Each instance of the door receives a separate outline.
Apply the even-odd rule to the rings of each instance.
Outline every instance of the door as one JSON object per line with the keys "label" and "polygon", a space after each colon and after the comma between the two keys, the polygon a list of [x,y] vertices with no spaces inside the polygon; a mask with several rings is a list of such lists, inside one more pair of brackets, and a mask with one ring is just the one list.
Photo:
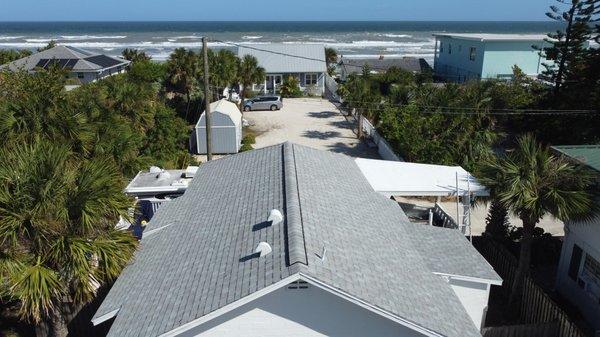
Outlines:
{"label": "door", "polygon": [[282,80],[282,75],[280,74],[275,74],[273,75],[267,75],[266,82],[267,80],[266,87],[268,92],[272,93],[276,93],[280,86],[281,86]]}

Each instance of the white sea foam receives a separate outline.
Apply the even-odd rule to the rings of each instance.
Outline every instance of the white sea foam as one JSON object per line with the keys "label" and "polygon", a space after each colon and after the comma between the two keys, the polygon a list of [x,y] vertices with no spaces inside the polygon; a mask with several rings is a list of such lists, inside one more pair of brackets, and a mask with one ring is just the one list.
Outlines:
{"label": "white sea foam", "polygon": [[392,38],[411,38],[412,36],[413,35],[401,34],[396,34],[389,33],[385,34],[378,34],[378,36],[380,36]]}
{"label": "white sea foam", "polygon": [[0,40],[4,41],[8,40],[12,40],[19,39],[23,38],[23,36],[0,36]]}
{"label": "white sea foam", "polygon": [[260,39],[264,36],[256,35],[257,36],[251,35],[246,35],[241,37],[243,38],[241,39],[248,40],[253,40]]}
{"label": "white sea foam", "polygon": [[103,35],[105,36],[99,35],[63,35],[58,38],[64,40],[83,40],[81,41],[87,40],[108,39],[123,39],[127,38],[127,36],[121,35]]}

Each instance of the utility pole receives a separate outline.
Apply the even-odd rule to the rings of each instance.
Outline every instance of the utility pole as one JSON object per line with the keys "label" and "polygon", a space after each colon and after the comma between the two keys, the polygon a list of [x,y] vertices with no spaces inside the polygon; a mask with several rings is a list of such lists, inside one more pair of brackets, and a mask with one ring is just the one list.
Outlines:
{"label": "utility pole", "polygon": [[363,138],[363,124],[362,113],[362,109],[357,109],[358,111],[357,118],[359,119],[357,120],[358,124],[357,136],[359,140]]}
{"label": "utility pole", "polygon": [[205,124],[206,138],[207,160],[210,161],[212,160],[212,140],[211,129],[212,125],[211,122],[210,99],[211,101],[209,86],[209,67],[208,58],[207,37],[202,37],[203,49],[204,73],[204,89],[205,111]]}

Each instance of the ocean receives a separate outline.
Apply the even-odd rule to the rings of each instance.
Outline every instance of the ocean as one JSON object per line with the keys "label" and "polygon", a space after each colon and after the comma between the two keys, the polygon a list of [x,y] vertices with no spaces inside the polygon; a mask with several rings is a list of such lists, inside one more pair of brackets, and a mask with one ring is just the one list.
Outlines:
{"label": "ocean", "polygon": [[492,33],[529,34],[554,32],[558,27],[555,22],[440,22],[411,21],[393,22],[346,22],[336,21],[334,22],[0,22],[0,49],[34,49],[44,46],[51,40],[55,40],[59,43],[112,55],[119,55],[124,48],[134,48],[143,50],[156,60],[165,60],[174,49],[180,47],[198,49],[202,46],[201,37],[205,35],[220,42],[210,42],[210,47],[229,47],[227,43],[246,44],[291,43],[320,43],[336,49],[339,54],[350,57],[376,57],[383,54],[389,57],[400,57],[404,56],[424,58],[431,62],[434,54],[434,40],[432,34],[444,32],[461,33]]}

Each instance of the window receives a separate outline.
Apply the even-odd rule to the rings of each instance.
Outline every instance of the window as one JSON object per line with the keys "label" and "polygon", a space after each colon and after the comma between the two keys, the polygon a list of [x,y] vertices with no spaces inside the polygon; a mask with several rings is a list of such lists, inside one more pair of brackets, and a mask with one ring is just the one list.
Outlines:
{"label": "window", "polygon": [[575,244],[573,247],[572,253],[569,266],[568,274],[570,278],[576,281],[577,281],[582,257],[582,250],[579,246]]}
{"label": "window", "polygon": [[441,54],[442,52],[443,54],[444,50],[443,42],[440,42],[440,50],[439,48]]}
{"label": "window", "polygon": [[459,54],[462,50],[462,45],[459,45],[458,50]]}
{"label": "window", "polygon": [[305,77],[305,85],[316,85],[318,82],[318,75],[316,74],[306,74]]}
{"label": "window", "polygon": [[474,47],[470,47],[469,52],[469,60],[471,61],[475,61],[476,57],[476,48]]}
{"label": "window", "polygon": [[452,54],[452,46],[453,45],[449,44],[448,49],[448,54]]}
{"label": "window", "polygon": [[584,263],[583,272],[589,276],[594,278],[599,281],[600,281],[600,262],[599,262],[590,255],[586,253],[586,255]]}
{"label": "window", "polygon": [[78,71],[77,76],[79,79],[83,79],[84,77],[84,73],[80,72],[79,73]]}

